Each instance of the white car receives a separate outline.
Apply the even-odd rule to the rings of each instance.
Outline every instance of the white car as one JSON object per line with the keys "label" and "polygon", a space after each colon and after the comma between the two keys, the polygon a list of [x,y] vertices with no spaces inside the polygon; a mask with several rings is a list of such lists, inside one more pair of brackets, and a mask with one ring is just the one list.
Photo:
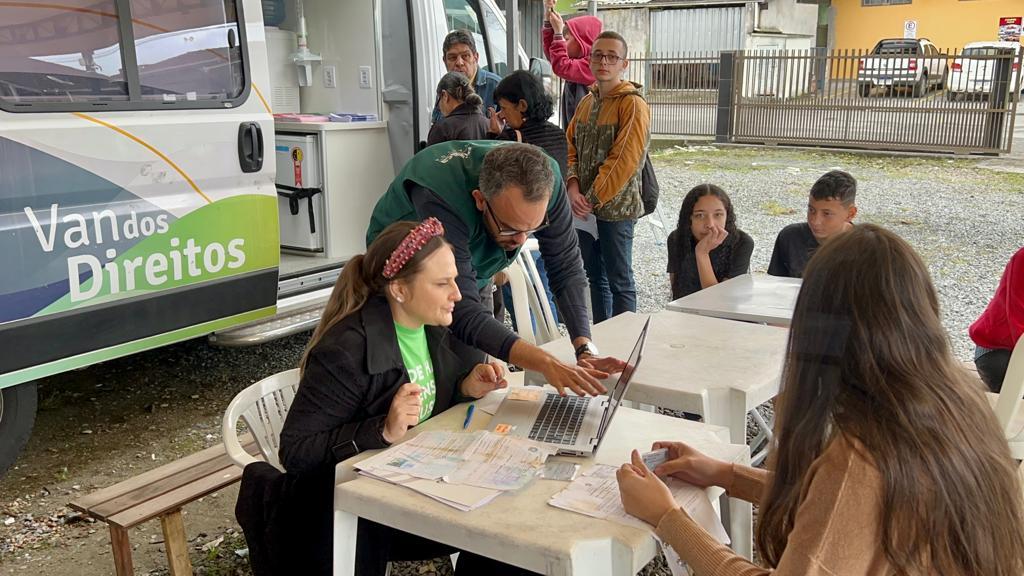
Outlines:
{"label": "white car", "polygon": [[862,97],[870,97],[874,88],[879,87],[889,90],[902,88],[911,90],[914,98],[924,97],[932,86],[942,89],[946,76],[946,55],[941,52],[926,38],[916,39],[893,38],[880,40],[869,54],[859,60],[857,80],[858,93]]}
{"label": "white car", "polygon": [[984,41],[968,43],[963,51],[952,63],[949,74],[947,99],[952,101],[964,98],[981,97],[991,94],[993,90],[992,82],[998,60],[996,56],[1000,49],[1014,49],[1014,59],[1008,89],[1019,97],[1018,93],[1024,86],[1021,86],[1021,53],[1024,49],[1020,43],[1005,41]]}

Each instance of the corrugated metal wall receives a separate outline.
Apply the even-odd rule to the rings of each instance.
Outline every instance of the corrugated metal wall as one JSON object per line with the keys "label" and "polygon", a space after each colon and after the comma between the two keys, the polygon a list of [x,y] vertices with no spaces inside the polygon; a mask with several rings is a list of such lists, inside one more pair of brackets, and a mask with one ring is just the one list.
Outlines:
{"label": "corrugated metal wall", "polygon": [[729,7],[651,10],[650,17],[650,50],[654,53],[671,53],[743,50],[745,42],[744,7]]}

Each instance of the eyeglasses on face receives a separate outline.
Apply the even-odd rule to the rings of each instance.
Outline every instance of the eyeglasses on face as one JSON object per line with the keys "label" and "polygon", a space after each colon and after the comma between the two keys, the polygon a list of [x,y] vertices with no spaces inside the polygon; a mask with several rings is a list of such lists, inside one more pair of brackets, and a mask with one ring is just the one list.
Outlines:
{"label": "eyeglasses on face", "polygon": [[594,63],[608,63],[613,65],[618,63],[620,61],[626,59],[615,54],[593,53],[590,56],[590,61]]}
{"label": "eyeglasses on face", "polygon": [[548,227],[550,223],[548,215],[545,211],[544,219],[540,225],[535,228],[526,230],[521,230],[510,227],[499,220],[495,214],[489,202],[485,198],[484,203],[487,212],[496,225],[498,236],[505,237],[513,237],[522,234],[529,235]]}

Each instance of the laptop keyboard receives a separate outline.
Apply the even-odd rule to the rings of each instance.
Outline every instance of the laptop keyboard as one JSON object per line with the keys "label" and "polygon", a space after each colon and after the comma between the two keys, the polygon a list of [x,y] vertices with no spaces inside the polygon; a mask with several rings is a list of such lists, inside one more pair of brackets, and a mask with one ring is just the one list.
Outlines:
{"label": "laptop keyboard", "polygon": [[553,444],[568,445],[575,444],[583,421],[583,417],[591,397],[563,396],[548,394],[529,434],[530,439]]}

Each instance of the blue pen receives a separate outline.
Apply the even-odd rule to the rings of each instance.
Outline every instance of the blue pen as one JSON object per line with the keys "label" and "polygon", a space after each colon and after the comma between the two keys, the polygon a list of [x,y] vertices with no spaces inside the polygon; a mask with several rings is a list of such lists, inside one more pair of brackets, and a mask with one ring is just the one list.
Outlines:
{"label": "blue pen", "polygon": [[465,429],[468,427],[472,419],[475,409],[475,404],[470,404],[467,409],[466,416],[462,428]]}

